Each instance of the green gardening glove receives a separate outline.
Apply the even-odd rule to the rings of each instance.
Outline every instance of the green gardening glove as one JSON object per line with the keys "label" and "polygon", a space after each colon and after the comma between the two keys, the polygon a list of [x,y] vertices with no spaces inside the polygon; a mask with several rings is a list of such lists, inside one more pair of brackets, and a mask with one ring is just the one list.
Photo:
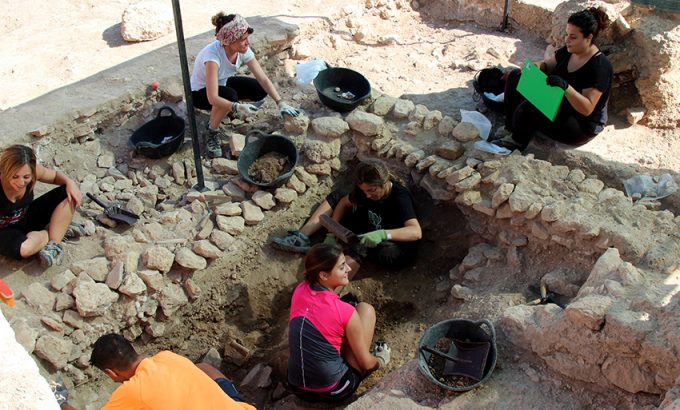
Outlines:
{"label": "green gardening glove", "polygon": [[369,248],[374,248],[379,244],[387,239],[387,231],[380,229],[382,230],[378,230],[359,235],[360,240],[360,244]]}
{"label": "green gardening glove", "polygon": [[324,244],[331,245],[336,245],[337,243],[337,239],[335,235],[331,233],[327,233],[323,242]]}

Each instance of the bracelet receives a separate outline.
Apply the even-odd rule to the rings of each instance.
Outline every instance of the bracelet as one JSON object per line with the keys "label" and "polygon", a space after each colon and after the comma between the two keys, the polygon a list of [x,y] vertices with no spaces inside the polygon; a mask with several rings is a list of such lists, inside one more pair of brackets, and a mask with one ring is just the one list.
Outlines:
{"label": "bracelet", "polygon": [[392,237],[391,233],[387,233],[386,236],[387,234],[387,240],[391,240],[392,238]]}
{"label": "bracelet", "polygon": [[232,113],[236,113],[238,108],[238,104],[237,102],[233,102],[232,104],[231,111]]}

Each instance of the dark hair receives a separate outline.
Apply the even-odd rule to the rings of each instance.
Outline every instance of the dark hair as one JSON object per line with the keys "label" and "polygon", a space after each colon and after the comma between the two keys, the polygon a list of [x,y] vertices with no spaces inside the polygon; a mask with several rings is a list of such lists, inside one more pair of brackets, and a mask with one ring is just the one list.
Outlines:
{"label": "dark hair", "polygon": [[15,144],[4,149],[0,158],[0,177],[7,185],[10,180],[23,166],[28,165],[31,171],[32,178],[31,185],[33,188],[37,180],[37,173],[36,168],[37,162],[35,153],[32,148],[24,145]]}
{"label": "dark hair", "polygon": [[356,199],[362,190],[358,186],[362,184],[375,185],[383,185],[390,181],[396,181],[404,185],[400,178],[391,173],[387,167],[382,161],[375,159],[367,159],[361,161],[356,168],[355,175],[355,185],[352,191],[349,195],[350,202],[354,205],[356,205]]}
{"label": "dark hair", "polygon": [[593,36],[592,41],[595,40],[599,32],[607,28],[610,22],[608,17],[605,11],[599,8],[593,7],[574,13],[568,18],[568,24],[572,24],[580,29],[584,37],[586,37],[592,34]]}
{"label": "dark hair", "polygon": [[101,370],[107,369],[120,370],[127,370],[137,361],[139,357],[132,344],[121,335],[113,333],[100,336],[94,344],[90,360],[90,364],[95,366]]}
{"label": "dark hair", "polygon": [[[233,20],[236,15],[232,14],[227,15],[223,12],[219,12],[211,18],[212,24],[216,27],[215,32],[215,36],[223,26]],[[252,34],[254,30],[252,27],[248,27],[247,32],[248,34]]]}
{"label": "dark hair", "polygon": [[339,258],[342,253],[342,250],[339,246],[320,243],[313,245],[306,254],[304,261],[305,266],[304,279],[310,284],[318,283],[320,271],[331,272]]}

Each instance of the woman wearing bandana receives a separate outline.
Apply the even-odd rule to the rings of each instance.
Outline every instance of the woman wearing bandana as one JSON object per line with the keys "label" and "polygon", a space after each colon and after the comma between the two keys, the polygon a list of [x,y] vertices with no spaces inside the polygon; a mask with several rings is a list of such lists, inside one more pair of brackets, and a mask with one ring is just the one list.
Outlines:
{"label": "woman wearing bandana", "polygon": [[[201,50],[196,58],[191,78],[192,95],[195,107],[210,111],[210,118],[206,135],[207,152],[210,157],[222,157],[218,128],[223,118],[229,113],[238,113],[246,117],[256,113],[260,104],[242,103],[241,101],[259,102],[269,95],[277,104],[281,115],[299,116],[299,111],[283,101],[273,84],[263,70],[249,46],[249,37],[253,31],[244,18],[237,14],[226,15],[221,12],[211,18],[216,30],[216,39]],[[255,77],[236,76],[238,69],[244,64]]]}

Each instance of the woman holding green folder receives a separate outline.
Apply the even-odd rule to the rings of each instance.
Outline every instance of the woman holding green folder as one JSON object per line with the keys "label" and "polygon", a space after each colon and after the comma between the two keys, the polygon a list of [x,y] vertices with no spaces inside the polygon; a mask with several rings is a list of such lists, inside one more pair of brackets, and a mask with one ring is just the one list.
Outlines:
{"label": "woman holding green folder", "polygon": [[536,130],[556,141],[577,147],[588,142],[604,129],[607,119],[607,108],[613,74],[612,66],[607,58],[594,43],[598,33],[609,25],[609,20],[605,12],[598,8],[590,8],[575,13],[570,16],[566,25],[565,46],[556,50],[553,56],[537,64],[548,76],[546,81],[549,86],[558,87],[564,89],[564,98],[553,122],[549,119],[517,91],[521,70],[515,70],[509,73],[506,84],[505,95],[506,128],[513,133],[511,138],[493,141],[495,144],[511,149],[525,150]]}

